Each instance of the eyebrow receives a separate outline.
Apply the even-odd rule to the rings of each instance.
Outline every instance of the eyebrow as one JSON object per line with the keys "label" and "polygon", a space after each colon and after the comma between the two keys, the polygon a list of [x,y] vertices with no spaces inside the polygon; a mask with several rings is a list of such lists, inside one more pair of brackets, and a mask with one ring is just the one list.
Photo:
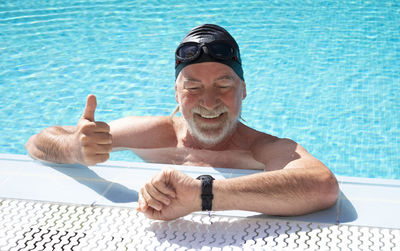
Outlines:
{"label": "eyebrow", "polygon": [[[235,79],[232,75],[228,74],[225,74],[221,76],[216,78],[215,80],[214,78],[214,83],[215,81],[224,80],[235,80]],[[184,83],[190,82],[194,82],[201,83],[202,81],[193,77],[189,77],[185,79],[184,78]]]}
{"label": "eyebrow", "polygon": [[197,82],[201,83],[201,81],[197,79],[190,77],[188,79],[187,77],[184,81],[184,83],[191,82]]}
{"label": "eyebrow", "polygon": [[214,81],[223,80],[227,79],[230,80],[235,80],[234,77],[229,74],[224,74],[226,75],[223,75],[215,79]]}

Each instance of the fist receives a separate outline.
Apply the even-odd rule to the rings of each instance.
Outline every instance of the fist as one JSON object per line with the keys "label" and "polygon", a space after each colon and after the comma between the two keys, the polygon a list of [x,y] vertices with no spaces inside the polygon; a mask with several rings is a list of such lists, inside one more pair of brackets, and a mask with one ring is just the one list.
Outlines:
{"label": "fist", "polygon": [[75,133],[76,150],[77,162],[86,165],[94,165],[97,163],[106,162],[109,158],[109,154],[112,150],[112,136],[110,133],[110,128],[108,124],[104,122],[96,122],[94,116],[97,105],[96,95],[88,95],[86,105],[82,116],[78,123],[76,132]]}
{"label": "fist", "polygon": [[194,179],[179,171],[171,168],[166,168],[157,174],[148,182],[143,186],[139,193],[139,200],[138,202],[139,206],[137,210],[144,213],[148,218],[160,220],[170,220],[187,215],[192,212],[201,210],[201,181]]}

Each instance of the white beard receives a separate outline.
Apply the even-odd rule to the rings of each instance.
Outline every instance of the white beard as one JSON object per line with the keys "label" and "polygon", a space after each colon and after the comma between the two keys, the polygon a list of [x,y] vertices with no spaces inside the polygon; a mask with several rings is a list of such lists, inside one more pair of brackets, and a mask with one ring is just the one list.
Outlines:
{"label": "white beard", "polygon": [[[202,107],[198,106],[192,109],[192,117],[188,119],[184,118],[187,121],[189,133],[200,142],[206,145],[216,145],[222,141],[233,132],[237,125],[240,113],[233,117],[230,117],[229,110],[226,106],[222,105],[212,111],[208,111],[208,110]],[[216,117],[224,113],[226,113],[227,118],[219,123],[214,124],[208,123],[203,123],[200,121],[195,121],[194,116],[198,115],[209,116],[214,116]]]}

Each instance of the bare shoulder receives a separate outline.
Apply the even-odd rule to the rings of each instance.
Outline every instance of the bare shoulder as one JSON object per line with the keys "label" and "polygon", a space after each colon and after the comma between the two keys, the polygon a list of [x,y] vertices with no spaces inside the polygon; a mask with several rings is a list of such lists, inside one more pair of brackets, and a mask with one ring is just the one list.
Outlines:
{"label": "bare shoulder", "polygon": [[172,122],[168,116],[129,116],[110,122],[110,129],[113,139],[113,147],[117,148],[121,147],[136,148],[153,148],[168,147],[176,144],[176,137]]}
{"label": "bare shoulder", "polygon": [[256,130],[241,123],[239,123],[238,127],[238,131],[241,137],[241,138],[245,138],[249,145],[249,148],[254,149],[256,149],[263,146],[268,145],[275,142],[275,141],[279,139],[278,137]]}
{"label": "bare shoulder", "polygon": [[281,138],[260,132],[256,131],[257,136],[254,140],[251,146],[251,151],[255,159],[260,162],[265,164],[267,170],[276,170],[284,168],[287,164],[294,160],[309,156],[310,156],[308,152],[300,145],[296,142],[290,139],[286,138]]}
{"label": "bare shoulder", "polygon": [[264,154],[273,155],[279,154],[283,152],[295,151],[298,146],[298,144],[294,141],[290,139],[286,138],[280,138],[275,136],[271,136],[274,138],[271,140],[266,140],[265,138],[261,137],[255,142],[253,150],[259,150],[264,152]]}

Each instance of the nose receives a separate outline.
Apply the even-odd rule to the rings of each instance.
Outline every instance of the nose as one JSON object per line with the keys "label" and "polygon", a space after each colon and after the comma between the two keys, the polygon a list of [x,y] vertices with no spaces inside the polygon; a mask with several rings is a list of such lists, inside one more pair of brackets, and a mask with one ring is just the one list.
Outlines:
{"label": "nose", "polygon": [[219,96],[217,92],[212,88],[208,88],[203,94],[200,100],[200,105],[207,109],[208,110],[213,110],[222,103]]}

